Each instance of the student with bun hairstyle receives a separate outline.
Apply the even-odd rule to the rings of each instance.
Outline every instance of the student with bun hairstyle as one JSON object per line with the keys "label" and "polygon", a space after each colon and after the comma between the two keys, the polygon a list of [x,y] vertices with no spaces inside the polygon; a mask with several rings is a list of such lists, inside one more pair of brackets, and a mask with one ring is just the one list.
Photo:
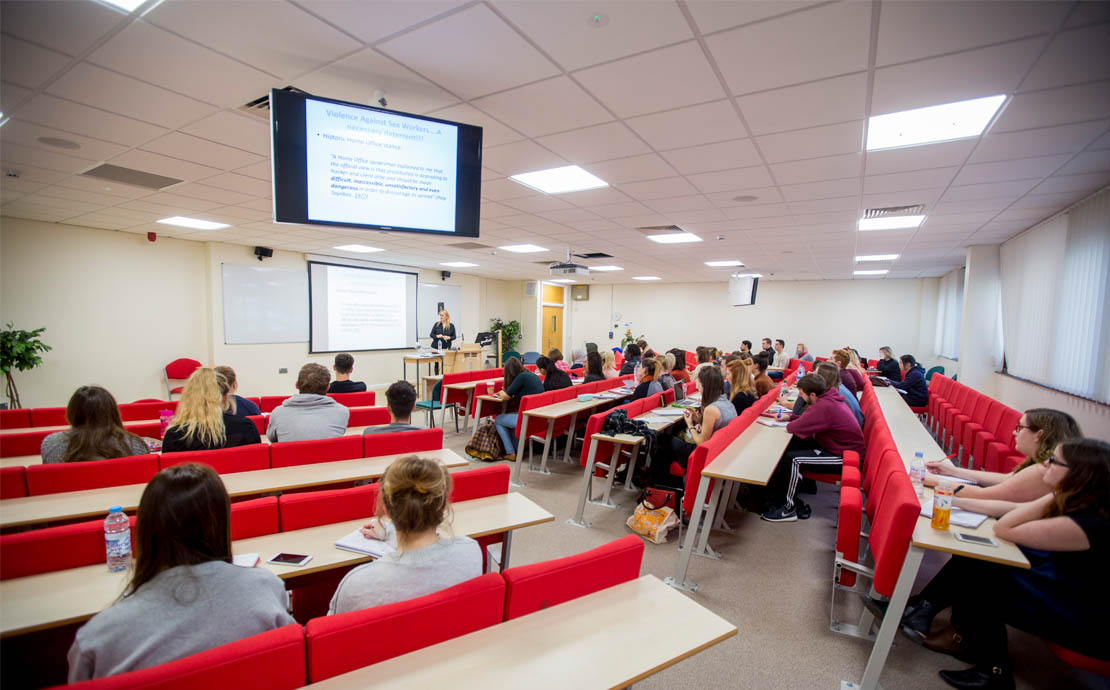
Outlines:
{"label": "student with bun hairstyle", "polygon": [[389,542],[396,550],[376,560],[358,567],[348,573],[340,583],[330,605],[329,614],[335,614],[412,599],[453,586],[482,574],[482,554],[477,542],[466,536],[441,536],[436,530],[450,518],[451,479],[446,469],[437,461],[410,455],[389,465],[381,480],[376,516],[361,529],[364,536]]}
{"label": "student with bun hairstyle", "polygon": [[82,386],[75,391],[68,402],[65,415],[72,428],[47,435],[40,444],[43,464],[99,460],[145,454],[149,452],[145,442],[138,436],[129,432],[124,428],[116,400],[106,389],[98,386]]}
{"label": "student with bun hairstyle", "polygon": [[631,397],[632,402],[652,395],[657,395],[663,392],[662,386],[656,379],[657,375],[661,368],[657,360],[649,358],[642,360],[641,366],[641,381],[636,387]]}
{"label": "student with bun hairstyle", "polygon": [[70,683],[159,665],[295,622],[286,610],[286,589],[278,577],[264,568],[246,568],[232,565],[229,497],[219,476],[208,466],[189,463],[163,469],[148,483],[141,496],[135,528],[135,564],[129,581],[120,599],[80,628],[68,654]]}
{"label": "student with bun hairstyle", "polygon": [[217,366],[215,368],[218,373],[224,376],[228,382],[230,390],[229,401],[229,411],[236,416],[244,417],[258,415],[262,414],[260,408],[253,402],[237,394],[237,377],[235,371],[229,366]]}
{"label": "student with bun hairstyle", "polygon": [[193,372],[186,383],[171,423],[164,434],[162,452],[208,450],[260,443],[260,435],[253,422],[245,417],[238,417],[229,411],[231,390],[227,379],[211,367],[202,367]]}
{"label": "student with bun hairstyle", "polygon": [[674,354],[667,352],[654,357],[660,366],[656,379],[658,380],[664,391],[669,390],[673,387],[676,382],[672,372],[675,360]]}

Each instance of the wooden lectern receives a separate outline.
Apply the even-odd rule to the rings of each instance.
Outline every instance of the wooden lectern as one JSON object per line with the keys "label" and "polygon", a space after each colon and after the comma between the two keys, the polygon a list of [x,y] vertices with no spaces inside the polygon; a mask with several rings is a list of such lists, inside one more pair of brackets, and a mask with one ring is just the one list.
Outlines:
{"label": "wooden lectern", "polygon": [[482,368],[481,361],[482,346],[471,343],[469,344],[461,344],[457,350],[449,350],[443,352],[445,363],[444,373],[453,373],[478,370]]}

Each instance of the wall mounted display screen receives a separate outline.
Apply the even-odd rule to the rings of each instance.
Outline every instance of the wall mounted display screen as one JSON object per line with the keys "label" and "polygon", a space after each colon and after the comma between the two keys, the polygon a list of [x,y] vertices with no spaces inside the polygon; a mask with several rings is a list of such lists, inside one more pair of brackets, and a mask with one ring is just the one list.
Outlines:
{"label": "wall mounted display screen", "polygon": [[337,225],[379,230],[431,233],[478,238],[482,137],[482,127],[397,112],[276,89],[270,95],[274,212],[275,222]]}
{"label": "wall mounted display screen", "polygon": [[412,348],[417,341],[417,274],[309,261],[310,353]]}

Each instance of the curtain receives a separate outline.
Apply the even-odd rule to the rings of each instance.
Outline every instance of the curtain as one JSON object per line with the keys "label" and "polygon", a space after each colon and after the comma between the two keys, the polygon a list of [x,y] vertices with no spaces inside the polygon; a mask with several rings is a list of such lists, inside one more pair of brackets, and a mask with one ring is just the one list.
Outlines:
{"label": "curtain", "polygon": [[939,285],[935,345],[935,351],[943,357],[954,360],[958,360],[962,312],[965,269],[959,268],[942,277]]}

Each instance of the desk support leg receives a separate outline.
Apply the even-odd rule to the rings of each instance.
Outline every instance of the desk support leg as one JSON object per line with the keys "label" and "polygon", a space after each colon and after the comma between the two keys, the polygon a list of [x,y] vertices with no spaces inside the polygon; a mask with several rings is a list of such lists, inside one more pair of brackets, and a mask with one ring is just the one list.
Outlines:
{"label": "desk support leg", "polygon": [[665,578],[664,582],[672,587],[695,593],[697,589],[696,583],[688,581],[686,577],[691,555],[693,551],[698,528],[704,513],[704,503],[711,479],[703,475],[700,479],[695,499],[694,506],[685,540],[680,552],[675,576]]}
{"label": "desk support leg", "polygon": [[572,414],[567,434],[568,438],[566,443],[564,455],[564,462],[570,462],[571,449],[576,426],[577,412]]}
{"label": "desk support leg", "polygon": [[584,511],[585,505],[590,496],[592,484],[592,480],[595,468],[597,445],[597,441],[589,439],[589,448],[586,465],[575,517],[569,520],[568,523],[579,527],[590,528],[593,524],[584,520]]}
{"label": "desk support leg", "polygon": [[[467,400],[465,410],[464,424],[463,427],[464,432],[469,430],[469,426],[470,422],[472,405],[474,404],[474,388],[469,388],[467,395]],[[475,426],[477,426],[477,422],[475,422]]]}
{"label": "desk support leg", "polygon": [[708,542],[709,536],[715,522],[717,513],[721,502],[721,498],[727,482],[716,480],[705,521],[705,525],[701,532],[694,555],[717,559],[721,559],[721,554],[709,547]]}
{"label": "desk support leg", "polygon": [[501,570],[502,572],[509,567],[510,561],[510,554],[512,542],[512,537],[513,531],[509,530],[504,533],[502,548]]}
{"label": "desk support leg", "polygon": [[529,419],[528,415],[521,412],[523,418],[521,421],[521,432],[516,451],[516,458],[511,481],[512,486],[523,487],[526,485],[521,478],[521,473],[524,462],[524,451],[526,445],[530,445],[528,441],[527,431]]}
{"label": "desk support leg", "polygon": [[[639,446],[635,446],[630,460],[630,464],[626,472],[626,478],[624,486],[626,491],[631,491],[634,472],[638,458]],[[645,444],[645,469],[649,458],[647,449]]]}
{"label": "desk support leg", "polygon": [[549,475],[550,473],[547,469],[547,462],[549,453],[555,442],[553,431],[556,420],[553,418],[548,420],[546,436],[544,447],[541,458],[541,463],[539,473]]}
{"label": "desk support leg", "polygon": [[[480,396],[475,403],[475,413],[474,430],[472,433],[471,440],[476,435],[481,421],[481,408],[483,401]],[[469,416],[468,419],[469,422]]]}
{"label": "desk support leg", "polygon": [[[622,445],[614,444],[614,448],[610,461],[610,467],[606,481],[603,499],[600,505],[612,508],[617,508],[620,504],[613,503],[611,499],[611,491],[618,468],[620,458],[619,457]],[[638,446],[633,446],[632,450],[634,453],[638,450]],[[627,470],[631,473],[631,467]]]}
{"label": "desk support leg", "polygon": [[908,550],[877,636],[864,671],[863,679],[858,684],[847,681],[841,681],[841,690],[878,690],[880,676],[897,630],[901,625],[900,621],[924,555],[924,550],[911,544]]}

